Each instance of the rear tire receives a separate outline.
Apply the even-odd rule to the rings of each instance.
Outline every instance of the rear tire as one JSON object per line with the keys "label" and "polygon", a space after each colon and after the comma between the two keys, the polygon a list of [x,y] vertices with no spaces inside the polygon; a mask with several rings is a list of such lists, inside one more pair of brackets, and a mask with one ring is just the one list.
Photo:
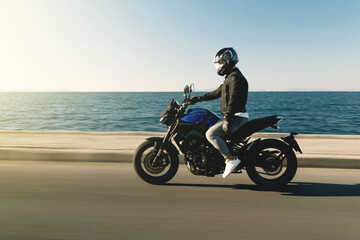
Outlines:
{"label": "rear tire", "polygon": [[151,163],[154,156],[152,152],[154,147],[155,143],[154,141],[146,141],[140,145],[137,149],[134,155],[133,162],[134,167],[136,172],[140,178],[147,182],[151,184],[155,184],[157,185],[166,183],[174,177],[178,169],[179,163],[178,155],[169,148],[165,147],[162,154],[160,159],[164,164],[157,166],[152,165]]}
{"label": "rear tire", "polygon": [[[246,168],[247,173],[251,180],[256,184],[261,187],[266,188],[276,188],[284,186],[292,180],[296,173],[297,169],[297,159],[295,154],[291,148],[284,142],[276,139],[265,139],[257,144],[251,151],[249,162]],[[286,168],[284,171],[284,167]]]}

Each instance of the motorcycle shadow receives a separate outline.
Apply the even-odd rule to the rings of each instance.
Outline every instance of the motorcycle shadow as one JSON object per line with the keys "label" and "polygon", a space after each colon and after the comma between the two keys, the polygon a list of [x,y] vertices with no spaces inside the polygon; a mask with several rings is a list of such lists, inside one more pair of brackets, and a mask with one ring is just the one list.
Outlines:
{"label": "motorcycle shadow", "polygon": [[306,182],[294,182],[283,188],[282,192],[285,193],[282,195],[299,196],[325,197],[343,197],[360,196],[360,184],[347,185],[347,184],[320,183]]}
{"label": "motorcycle shadow", "polygon": [[219,184],[204,184],[172,183],[168,183],[164,185],[169,186],[197,187],[222,188],[227,188],[241,190],[264,191],[269,191],[282,193],[282,195],[291,196],[297,196],[320,197],[345,197],[360,196],[360,184],[349,185],[343,184],[322,183],[306,182],[292,182],[286,186],[275,188],[263,188],[256,185],[244,184],[227,185]]}

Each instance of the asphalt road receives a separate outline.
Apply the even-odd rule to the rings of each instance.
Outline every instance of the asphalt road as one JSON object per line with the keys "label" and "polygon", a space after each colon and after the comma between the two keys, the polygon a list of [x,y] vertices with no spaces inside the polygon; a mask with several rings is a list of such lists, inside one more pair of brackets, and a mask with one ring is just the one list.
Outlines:
{"label": "asphalt road", "polygon": [[194,176],[186,170],[184,165],[180,166],[179,172],[169,184],[162,186],[149,185],[138,178],[130,164],[120,163],[85,163],[0,161],[0,240],[85,239],[125,239],[268,239],[359,239],[360,233],[360,170],[330,169],[300,169],[292,184],[281,191],[263,191],[255,186],[245,174],[231,175],[225,181],[220,177],[210,178]]}

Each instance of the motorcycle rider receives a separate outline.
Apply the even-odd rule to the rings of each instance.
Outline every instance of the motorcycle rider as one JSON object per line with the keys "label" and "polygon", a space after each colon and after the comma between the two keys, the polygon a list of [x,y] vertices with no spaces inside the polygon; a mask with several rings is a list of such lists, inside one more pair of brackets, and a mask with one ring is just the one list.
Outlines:
{"label": "motorcycle rider", "polygon": [[222,177],[225,178],[240,164],[241,160],[231,154],[225,142],[222,137],[235,131],[248,121],[248,114],[245,107],[247,101],[248,91],[248,82],[236,66],[238,62],[238,56],[236,52],[233,48],[223,48],[216,53],[214,57],[214,63],[218,75],[225,76],[224,82],[215,90],[204,95],[191,98],[192,103],[216,99],[221,97],[221,110],[223,117],[205,133],[209,142],[222,154],[225,159],[226,166]]}

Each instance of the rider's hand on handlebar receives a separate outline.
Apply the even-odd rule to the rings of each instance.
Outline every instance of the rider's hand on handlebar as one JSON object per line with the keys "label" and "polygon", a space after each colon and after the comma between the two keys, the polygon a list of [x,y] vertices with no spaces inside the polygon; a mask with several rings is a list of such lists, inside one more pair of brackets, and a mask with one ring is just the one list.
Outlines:
{"label": "rider's hand on handlebar", "polygon": [[201,101],[200,99],[201,98],[197,96],[195,97],[190,98],[190,104],[194,104]]}

